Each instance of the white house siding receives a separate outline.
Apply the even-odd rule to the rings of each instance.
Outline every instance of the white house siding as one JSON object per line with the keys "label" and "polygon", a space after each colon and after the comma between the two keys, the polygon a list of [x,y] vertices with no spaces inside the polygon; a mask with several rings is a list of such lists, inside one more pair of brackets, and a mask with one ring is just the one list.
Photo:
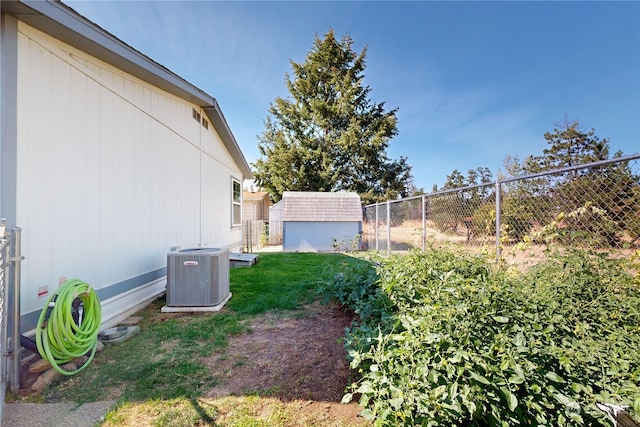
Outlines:
{"label": "white house siding", "polygon": [[198,107],[146,83],[51,37],[19,21],[18,32],[17,180],[16,223],[23,229],[22,252],[26,257],[22,264],[21,306],[23,329],[32,327],[46,299],[37,295],[42,291],[54,292],[62,278],[80,278],[95,287],[102,300],[105,323],[114,323],[142,300],[163,291],[167,252],[174,246],[191,247],[199,245],[215,247],[233,247],[241,243],[241,228],[231,228],[231,178],[242,180],[242,174],[221,141],[212,124],[206,129],[191,116],[193,108],[206,117]]}
{"label": "white house siding", "polygon": [[[307,222],[285,221],[283,224],[283,250],[287,252],[324,252],[336,250],[355,249],[359,247],[359,238],[361,230],[361,223],[357,222]],[[352,241],[354,244],[352,249],[351,245]]]}

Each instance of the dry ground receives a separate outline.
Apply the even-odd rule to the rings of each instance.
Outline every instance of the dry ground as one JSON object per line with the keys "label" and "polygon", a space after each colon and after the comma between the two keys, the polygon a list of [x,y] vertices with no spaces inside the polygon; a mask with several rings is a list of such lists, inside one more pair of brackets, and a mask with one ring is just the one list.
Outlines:
{"label": "dry ground", "polygon": [[250,325],[251,332],[231,338],[229,345],[224,351],[207,357],[205,361],[212,374],[220,380],[219,385],[208,392],[206,398],[219,399],[228,396],[259,395],[290,403],[302,418],[323,419],[327,425],[369,425],[357,414],[363,409],[353,403],[347,404],[340,403],[351,374],[345,351],[340,339],[344,334],[344,329],[351,324],[352,317],[335,305],[323,305],[315,303],[305,307],[301,313],[293,317],[270,313],[255,319]]}
{"label": "dry ground", "polygon": [[350,325],[351,317],[334,305],[321,305],[316,303],[306,307],[304,311],[293,318],[270,313],[258,318],[250,324],[251,332],[231,338],[228,348],[221,354],[215,354],[205,359],[207,365],[225,384],[210,391],[208,397],[220,397],[230,395],[253,394],[264,394],[285,399],[303,399],[332,402],[339,402],[350,377],[350,372],[345,350],[339,339],[344,333],[344,328]]}

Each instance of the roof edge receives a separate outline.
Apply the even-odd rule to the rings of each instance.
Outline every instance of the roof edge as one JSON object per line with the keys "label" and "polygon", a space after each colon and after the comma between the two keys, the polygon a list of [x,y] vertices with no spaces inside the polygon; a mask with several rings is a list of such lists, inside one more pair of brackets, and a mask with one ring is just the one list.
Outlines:
{"label": "roof edge", "polygon": [[202,107],[223,140],[230,154],[242,172],[244,179],[253,179],[253,174],[234,136],[231,131],[219,105],[215,99],[213,99],[213,105]]}

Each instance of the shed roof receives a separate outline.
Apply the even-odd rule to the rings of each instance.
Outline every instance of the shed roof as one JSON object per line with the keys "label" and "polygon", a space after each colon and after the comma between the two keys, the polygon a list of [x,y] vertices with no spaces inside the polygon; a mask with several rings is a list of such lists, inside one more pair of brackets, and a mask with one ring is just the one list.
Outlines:
{"label": "shed roof", "polygon": [[84,51],[174,95],[201,107],[213,125],[231,156],[240,169],[245,179],[253,177],[252,172],[228,124],[216,99],[114,36],[96,24],[85,18],[70,7],[59,1],[22,0],[7,2],[3,0],[1,8],[2,12],[10,15],[76,48]]}
{"label": "shed roof", "polygon": [[362,221],[363,218],[360,198],[358,194],[350,192],[291,192],[285,191],[282,198],[283,206],[282,221],[289,221],[320,222],[343,222]]}

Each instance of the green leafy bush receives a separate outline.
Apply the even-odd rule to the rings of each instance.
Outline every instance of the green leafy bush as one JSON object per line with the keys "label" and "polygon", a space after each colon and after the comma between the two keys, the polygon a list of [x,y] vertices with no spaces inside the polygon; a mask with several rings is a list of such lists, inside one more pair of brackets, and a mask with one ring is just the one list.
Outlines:
{"label": "green leafy bush", "polygon": [[377,273],[374,267],[381,258],[372,255],[367,259],[358,260],[348,264],[344,263],[337,267],[326,269],[326,277],[319,289],[319,293],[323,294],[326,300],[333,299],[343,306],[348,308],[357,316],[358,320],[346,333],[345,345],[351,352],[366,351],[371,345],[373,332],[382,326],[390,328],[393,323],[392,318],[395,312],[394,306],[388,299],[379,285]]}
{"label": "green leafy bush", "polygon": [[378,260],[375,274],[345,273],[335,284],[342,301],[367,314],[347,335],[346,343],[351,357],[351,366],[362,375],[343,400],[348,401],[359,395],[364,415],[375,419],[378,425],[552,426],[575,425],[610,425],[594,405],[598,401],[630,406],[637,414],[640,408],[640,283],[625,261],[613,261],[601,256],[576,251],[554,257],[523,274],[495,269],[488,260],[437,250]]}

